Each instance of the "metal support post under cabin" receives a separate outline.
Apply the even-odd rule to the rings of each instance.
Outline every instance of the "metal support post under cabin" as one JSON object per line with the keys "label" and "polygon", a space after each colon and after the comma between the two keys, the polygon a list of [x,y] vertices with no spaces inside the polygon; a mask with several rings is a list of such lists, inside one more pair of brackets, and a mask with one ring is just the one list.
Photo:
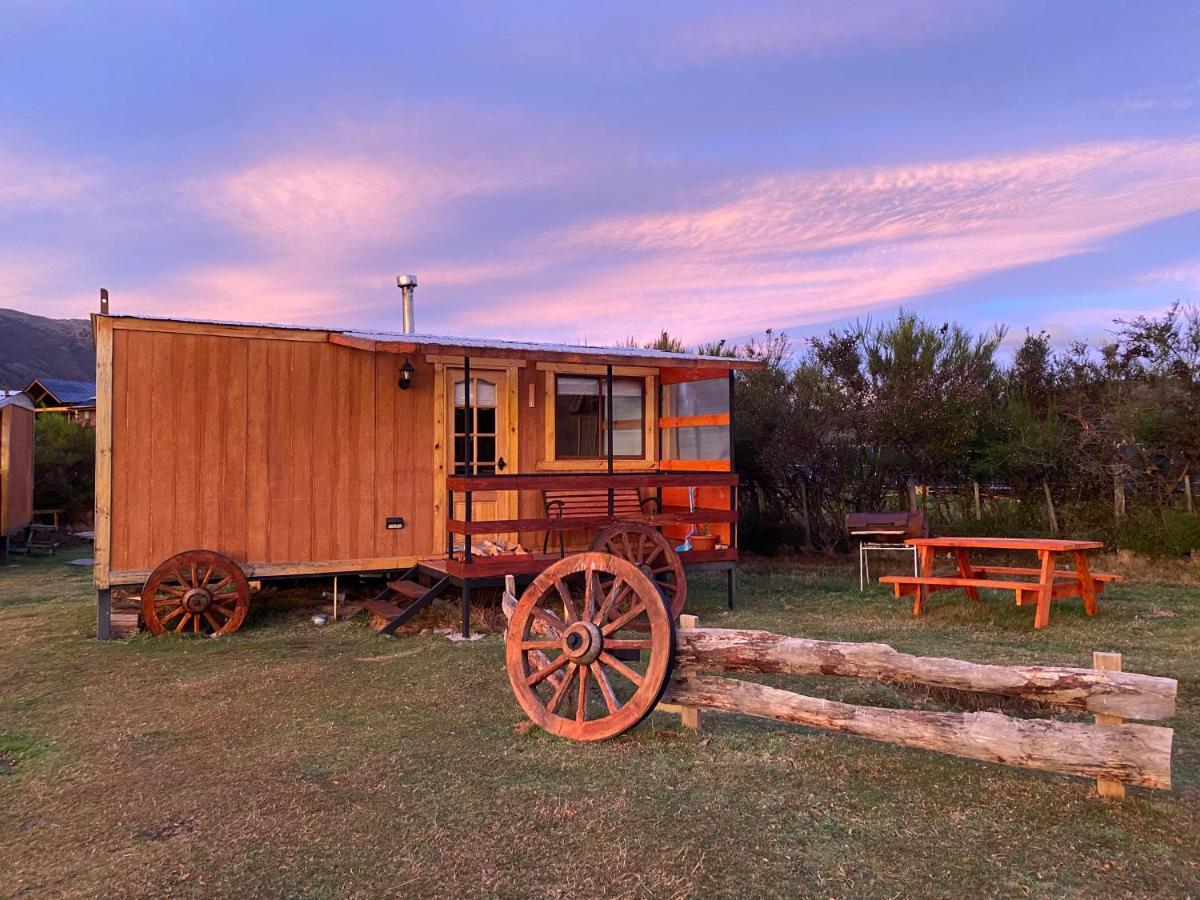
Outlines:
{"label": "metal support post under cabin", "polygon": [[[728,373],[729,467],[731,473],[736,473],[734,415],[735,371],[731,368]],[[730,562],[727,579],[727,604],[730,611],[734,608],[736,593],[736,560]],[[738,545],[738,524],[736,517],[729,525],[729,549],[736,549]],[[736,513],[738,509],[738,484],[731,484],[729,488],[730,494],[730,511]]]}
{"label": "metal support post under cabin", "polygon": [[[474,402],[469,356],[464,356],[464,447],[463,454],[465,474],[469,477],[476,475],[473,450]],[[473,517],[473,491],[469,486],[464,495],[464,520],[468,525],[468,532],[464,537],[464,562],[468,567],[472,562],[472,535],[469,530]],[[470,636],[470,599],[469,574],[466,574],[462,588],[462,635],[465,639]]]}
{"label": "metal support post under cabin", "polygon": [[97,591],[97,630],[96,635],[98,640],[107,640],[111,638],[111,590],[103,589]]}
{"label": "metal support post under cabin", "polygon": [[[614,431],[615,415],[613,406],[614,392],[613,366],[609,364],[606,368],[606,386],[607,400],[606,404],[607,422],[606,430],[607,434],[606,450],[607,458],[607,471],[610,476],[614,474]],[[614,488],[610,482],[608,490],[608,514],[611,519],[615,514],[615,493]]]}

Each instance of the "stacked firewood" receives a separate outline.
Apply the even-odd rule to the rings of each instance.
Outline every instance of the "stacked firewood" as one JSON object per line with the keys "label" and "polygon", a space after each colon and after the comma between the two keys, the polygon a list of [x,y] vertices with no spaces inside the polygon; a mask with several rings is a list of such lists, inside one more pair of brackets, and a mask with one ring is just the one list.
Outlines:
{"label": "stacked firewood", "polygon": [[528,551],[520,544],[502,539],[495,540],[483,540],[473,545],[472,550],[473,555],[483,557],[492,557],[514,555],[528,555]]}

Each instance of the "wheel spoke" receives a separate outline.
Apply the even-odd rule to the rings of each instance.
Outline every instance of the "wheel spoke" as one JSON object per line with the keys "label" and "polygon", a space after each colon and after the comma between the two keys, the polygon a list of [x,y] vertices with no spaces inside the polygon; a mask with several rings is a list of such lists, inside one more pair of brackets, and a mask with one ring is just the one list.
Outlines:
{"label": "wheel spoke", "polygon": [[543,626],[546,634],[552,636],[557,636],[562,634],[567,625],[553,613],[539,607],[534,607],[530,613],[531,617],[539,621]]}
{"label": "wheel spoke", "polygon": [[185,610],[185,615],[180,620],[180,621],[174,630],[177,633],[181,633],[190,619],[192,615],[191,613]]}
{"label": "wheel spoke", "polygon": [[207,585],[215,568],[214,564],[209,564],[200,582],[200,586],[203,587]]}
{"label": "wheel spoke", "polygon": [[553,640],[534,640],[532,641],[521,641],[519,645],[521,650],[539,650],[555,649],[563,647],[561,641]]}
{"label": "wheel spoke", "polygon": [[597,596],[604,597],[604,592],[599,580],[599,575],[594,571],[587,573],[587,578],[585,590],[585,599],[583,619],[587,621],[592,621],[597,608]]}
{"label": "wheel spoke", "polygon": [[557,710],[566,692],[567,688],[570,684],[579,668],[576,663],[571,662],[565,676],[551,697],[547,705],[548,712],[552,714],[557,714]]}
{"label": "wheel spoke", "polygon": [[199,615],[197,614],[192,616],[193,628],[193,634],[199,634],[200,630],[200,623],[201,619]]}
{"label": "wheel spoke", "polygon": [[547,665],[527,677],[526,682],[530,687],[534,687],[551,674],[564,666],[569,661],[565,654],[562,654]]}
{"label": "wheel spoke", "polygon": [[629,540],[628,531],[622,531],[620,536],[623,544],[625,553],[624,558],[632,562],[636,565],[636,563],[633,558],[633,552]]}
{"label": "wheel spoke", "polygon": [[649,565],[663,553],[663,546],[659,545],[655,545],[651,554],[641,563],[644,565]]}
{"label": "wheel spoke", "polygon": [[159,618],[160,624],[165,626],[169,621],[184,612],[185,612],[185,608],[181,603],[171,612],[166,615]]}
{"label": "wheel spoke", "polygon": [[[228,575],[221,580],[218,584],[209,589],[211,593],[215,594],[220,591],[228,585],[230,585],[233,580],[232,576]],[[235,584],[234,591],[236,592],[237,588]]]}
{"label": "wheel spoke", "polygon": [[610,586],[608,594],[600,610],[592,621],[597,625],[604,621],[611,613],[617,602],[625,597],[629,592],[629,585],[617,576]]}
{"label": "wheel spoke", "polygon": [[579,668],[579,682],[577,698],[577,706],[575,719],[577,723],[583,724],[586,720],[587,694],[587,688],[588,678],[590,671],[590,666],[583,666]]}
{"label": "wheel spoke", "polygon": [[630,668],[607,652],[603,650],[598,657],[599,661],[607,665],[612,668],[634,684],[640,687],[642,680],[642,676],[634,670]]}
{"label": "wheel spoke", "polygon": [[214,603],[208,608],[213,612],[219,613],[225,617],[227,622],[233,617],[234,611],[226,608],[215,603]]}
{"label": "wheel spoke", "polygon": [[207,609],[203,614],[205,619],[213,629],[214,633],[220,631],[222,627]]}
{"label": "wheel spoke", "polygon": [[640,615],[646,612],[646,606],[644,602],[639,602],[624,614],[606,625],[602,626],[602,633],[606,637],[626,626]]}
{"label": "wheel spoke", "polygon": [[198,571],[196,562],[191,562],[190,567],[191,587],[199,587],[197,573]]}
{"label": "wheel spoke", "polygon": [[607,676],[603,669],[603,667],[598,661],[592,663],[590,667],[604,699],[610,714],[614,714],[620,709],[620,705],[617,700]]}
{"label": "wheel spoke", "polygon": [[566,623],[569,624],[580,619],[578,609],[572,596],[564,581],[560,579],[556,581],[555,585],[564,605],[564,614]]}

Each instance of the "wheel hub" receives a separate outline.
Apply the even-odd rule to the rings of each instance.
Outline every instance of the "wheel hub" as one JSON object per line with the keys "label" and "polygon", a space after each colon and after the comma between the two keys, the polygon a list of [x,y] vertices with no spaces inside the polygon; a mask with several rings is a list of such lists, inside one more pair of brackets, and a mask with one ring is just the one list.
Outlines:
{"label": "wheel hub", "polygon": [[591,622],[579,621],[574,623],[564,632],[563,639],[564,652],[568,659],[580,665],[587,665],[595,661],[603,649],[603,636],[601,630]]}
{"label": "wheel hub", "polygon": [[206,588],[194,588],[186,592],[183,598],[183,604],[187,610],[193,613],[201,613],[208,609],[212,602],[212,595]]}

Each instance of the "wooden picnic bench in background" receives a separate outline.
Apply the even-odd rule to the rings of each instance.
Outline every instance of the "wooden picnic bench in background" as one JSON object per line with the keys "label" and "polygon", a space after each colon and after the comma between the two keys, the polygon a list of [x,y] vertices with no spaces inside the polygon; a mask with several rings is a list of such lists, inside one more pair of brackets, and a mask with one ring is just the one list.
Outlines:
{"label": "wooden picnic bench in background", "polygon": [[[1085,610],[1089,616],[1097,612],[1097,598],[1109,583],[1122,581],[1124,576],[1091,572],[1087,552],[1103,548],[1101,542],[1030,538],[957,537],[911,538],[906,542],[918,549],[920,574],[915,576],[890,575],[881,577],[879,582],[893,585],[895,597],[914,596],[913,614],[920,615],[929,592],[962,588],[972,601],[979,601],[979,589],[1013,590],[1018,606],[1036,604],[1035,629],[1048,626],[1051,602],[1082,597]],[[971,550],[1035,552],[1039,560],[1038,567],[972,564],[969,554]],[[940,549],[955,557],[957,576],[940,576],[933,574],[935,555]],[[1059,556],[1067,556],[1073,564],[1070,569],[1057,569]]]}

